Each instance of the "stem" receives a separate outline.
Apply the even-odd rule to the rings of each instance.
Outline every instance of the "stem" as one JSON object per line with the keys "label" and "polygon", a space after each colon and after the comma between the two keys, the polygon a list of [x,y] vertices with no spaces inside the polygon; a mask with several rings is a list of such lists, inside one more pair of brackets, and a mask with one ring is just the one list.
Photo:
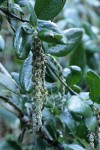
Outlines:
{"label": "stem", "polygon": [[29,23],[29,21],[27,20],[25,20],[11,13],[4,8],[2,7],[0,7],[0,9],[4,14],[16,19],[17,20],[22,21],[20,22],[25,22]]}
{"label": "stem", "polygon": [[21,109],[14,103],[7,97],[0,95],[0,98],[4,100],[4,101],[8,103],[12,106],[19,112],[20,116],[21,117],[25,116],[24,115]]}

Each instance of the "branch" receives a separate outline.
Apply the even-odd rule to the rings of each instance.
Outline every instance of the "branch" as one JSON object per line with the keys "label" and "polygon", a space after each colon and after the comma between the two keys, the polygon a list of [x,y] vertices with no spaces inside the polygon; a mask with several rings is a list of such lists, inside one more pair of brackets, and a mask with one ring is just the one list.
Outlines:
{"label": "branch", "polygon": [[29,23],[29,21],[27,20],[25,20],[11,13],[4,8],[2,7],[0,7],[0,10],[6,15],[16,19],[17,20],[22,21],[20,22],[25,22]]}
{"label": "branch", "polygon": [[25,116],[24,115],[21,109],[14,103],[7,97],[0,95],[0,98],[4,100],[4,101],[8,103],[12,106],[19,112],[20,116],[21,117]]}

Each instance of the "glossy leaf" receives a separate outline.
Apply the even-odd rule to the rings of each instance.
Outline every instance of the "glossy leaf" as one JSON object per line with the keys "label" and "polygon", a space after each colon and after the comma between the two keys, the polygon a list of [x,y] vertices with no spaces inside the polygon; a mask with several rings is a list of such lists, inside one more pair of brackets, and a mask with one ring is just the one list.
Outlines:
{"label": "glossy leaf", "polygon": [[78,83],[81,79],[82,75],[81,68],[77,66],[70,66],[69,68],[65,68],[63,71],[63,75],[66,80],[67,84],[71,86]]}
{"label": "glossy leaf", "polygon": [[60,117],[61,121],[67,125],[70,131],[74,134],[76,133],[76,129],[77,129],[76,123],[71,114],[68,110],[64,112],[60,115]]}
{"label": "glossy leaf", "polygon": [[77,86],[79,85],[74,84],[71,88],[77,93],[80,93],[82,91],[81,87]]}
{"label": "glossy leaf", "polygon": [[96,116],[92,116],[89,118],[85,118],[85,123],[89,131],[94,132],[96,128],[97,124],[97,120]]}
{"label": "glossy leaf", "polygon": [[55,56],[60,57],[65,56],[73,50],[75,49],[78,44],[81,40],[83,35],[83,33],[82,29],[74,28],[72,28],[64,31],[64,35],[67,37],[68,41],[67,45],[57,45],[53,46],[48,49],[48,53],[49,53]]}
{"label": "glossy leaf", "polygon": [[25,22],[22,26],[22,28],[26,34],[27,33],[29,35],[33,34],[34,31],[31,25],[26,23]]}
{"label": "glossy leaf", "polygon": [[32,53],[30,53],[29,57],[25,60],[22,66],[19,74],[19,78],[20,84],[23,90],[24,90],[29,93],[32,92],[33,88],[32,75]]}
{"label": "glossy leaf", "polygon": [[35,11],[38,18],[38,19],[45,20],[50,20],[57,16],[63,8],[65,4],[66,0],[61,1],[63,0],[56,0],[58,1],[54,0],[41,0],[43,1],[39,0],[36,0],[35,5]]}
{"label": "glossy leaf", "polygon": [[0,34],[0,52],[4,50],[5,46],[5,42],[2,36]]}
{"label": "glossy leaf", "polygon": [[84,122],[83,118],[82,117],[78,126],[76,136],[77,136],[82,139],[84,139],[85,136],[86,138],[88,130]]}
{"label": "glossy leaf", "polygon": [[0,84],[12,92],[18,94],[18,87],[14,80],[10,77],[0,72]]}
{"label": "glossy leaf", "polygon": [[48,21],[46,21],[38,20],[38,35],[41,40],[46,42],[49,43],[63,44],[67,44],[68,43],[67,38],[57,25],[55,23]]}
{"label": "glossy leaf", "polygon": [[89,117],[92,115],[92,111],[90,107],[86,102],[81,100],[80,98],[76,96],[72,96],[68,101],[67,104],[67,108],[68,106],[69,111],[83,116],[88,118]]}
{"label": "glossy leaf", "polygon": [[97,75],[94,71],[90,70],[89,70],[86,75],[86,81],[90,91],[90,94],[89,95],[93,102],[100,103],[100,76]]}
{"label": "glossy leaf", "polygon": [[45,122],[46,128],[48,131],[52,139],[57,140],[57,133],[56,128],[57,126],[56,117],[54,116],[53,115],[47,108],[45,108],[42,113],[43,117],[43,121]]}
{"label": "glossy leaf", "polygon": [[37,17],[35,13],[34,8],[31,3],[27,0],[25,0],[26,3],[30,13],[30,22],[33,27],[36,27],[37,25]]}
{"label": "glossy leaf", "polygon": [[41,40],[46,42],[49,43],[63,44],[66,44],[67,42],[67,38],[66,40],[64,39],[63,38],[64,35],[62,33],[62,35],[54,32],[51,30],[50,30],[44,29],[46,30],[41,30],[38,34],[38,35]]}
{"label": "glossy leaf", "polygon": [[95,39],[96,38],[96,34],[93,32],[91,24],[87,23],[89,22],[84,22],[83,26],[87,35],[90,35],[88,36],[92,39]]}
{"label": "glossy leaf", "polygon": [[23,30],[22,26],[24,25],[20,26],[19,26],[15,34],[14,41],[14,45],[15,51],[17,58],[22,59],[26,59],[31,49],[31,44],[32,36],[27,34],[25,31],[26,30]]}
{"label": "glossy leaf", "polygon": [[[25,92],[23,88],[22,90],[22,88],[19,81],[19,73],[13,72],[12,71],[11,75],[14,80],[17,84],[21,94],[26,93],[26,90]],[[18,99],[18,98],[19,97],[15,98]],[[15,96],[15,95],[14,94],[14,96]],[[17,103],[17,100],[16,101]]]}
{"label": "glossy leaf", "polygon": [[22,8],[17,4],[13,3],[10,3],[9,9],[11,10],[9,11],[14,11],[15,10],[19,12],[20,12],[20,14],[24,15]]}

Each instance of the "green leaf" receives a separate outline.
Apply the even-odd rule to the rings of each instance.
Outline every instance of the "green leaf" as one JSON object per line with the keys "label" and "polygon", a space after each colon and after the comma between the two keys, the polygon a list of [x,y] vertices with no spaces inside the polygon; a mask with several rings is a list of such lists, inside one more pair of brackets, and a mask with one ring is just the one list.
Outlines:
{"label": "green leaf", "polygon": [[49,43],[63,44],[67,44],[68,43],[67,38],[57,25],[55,23],[48,21],[46,21],[38,20],[38,35],[41,40]]}
{"label": "green leaf", "polygon": [[[14,45],[15,51],[17,58],[22,59],[22,60],[27,58],[28,55],[31,49],[32,36],[27,34],[25,31],[24,29],[23,31],[23,28],[24,24],[20,26],[19,26],[15,33],[14,41]],[[29,28],[29,27],[30,26],[26,27]]]}
{"label": "green leaf", "polygon": [[77,86],[79,85],[74,84],[71,88],[77,93],[80,93],[82,91],[81,87]]}
{"label": "green leaf", "polygon": [[36,27],[37,25],[37,17],[35,13],[34,8],[31,3],[27,0],[25,0],[26,3],[30,13],[30,22],[33,27]]}
{"label": "green leaf", "polygon": [[50,135],[54,140],[57,140],[57,130],[56,132],[57,124],[57,118],[46,108],[42,111],[43,119],[43,120],[45,123],[46,128]]}
{"label": "green leaf", "polygon": [[86,81],[88,86],[90,90],[90,94],[89,95],[92,101],[98,103],[100,103],[100,76],[97,75],[94,71],[90,70],[89,69],[86,75]]}
{"label": "green leaf", "polygon": [[82,70],[83,75],[84,75],[86,64],[86,53],[85,49],[84,49],[82,44],[80,42],[79,45],[75,48],[77,49],[74,49],[70,56],[70,60],[69,64],[71,65],[75,65],[80,67]]}
{"label": "green leaf", "polygon": [[66,124],[71,132],[74,134],[76,133],[76,129],[77,129],[76,123],[71,114],[68,110],[65,112],[63,112],[60,116],[60,120],[61,118],[62,122]]}
{"label": "green leaf", "polygon": [[89,118],[85,118],[85,123],[87,127],[90,132],[94,132],[97,125],[97,120],[96,116],[92,116]]}
{"label": "green leaf", "polygon": [[71,86],[78,83],[81,79],[82,75],[81,68],[77,66],[70,66],[69,68],[65,68],[63,71],[63,75],[66,80],[66,83]]}
{"label": "green leaf", "polygon": [[43,1],[39,0],[36,0],[35,5],[35,11],[38,18],[38,19],[45,20],[50,20],[57,16],[61,11],[63,8],[65,4],[66,0],[61,1],[63,0],[41,0]]}
{"label": "green leaf", "polygon": [[85,139],[83,138],[87,136],[87,134],[88,130],[84,122],[83,118],[82,117],[78,126],[76,136],[82,139]]}
{"label": "green leaf", "polygon": [[10,11],[18,10],[16,11],[20,12],[20,14],[24,15],[22,8],[17,4],[13,3],[10,3],[9,10],[10,8]]}
{"label": "green leaf", "polygon": [[12,92],[16,94],[18,94],[18,87],[14,80],[10,77],[0,72],[0,84]]}
{"label": "green leaf", "polygon": [[92,111],[90,107],[86,102],[81,100],[80,98],[76,96],[72,96],[68,101],[67,104],[67,108],[68,106],[69,111],[83,116],[88,118],[89,117],[92,115]]}
{"label": "green leaf", "polygon": [[[14,80],[17,84],[21,94],[25,93],[24,94],[27,92],[21,87],[19,80],[19,73],[15,72],[11,72],[11,75]],[[17,99],[19,98],[15,98]],[[13,95],[14,95],[14,94],[13,93]],[[18,100],[16,100],[16,101],[17,101]]]}
{"label": "green leaf", "polygon": [[61,44],[55,45],[53,46],[48,49],[48,53],[49,53],[55,56],[60,57],[65,56],[73,50],[77,48],[76,47],[81,40],[83,35],[83,33],[82,29],[74,28],[72,28],[64,31],[64,35],[67,37],[68,41],[67,45],[59,45]]}
{"label": "green leaf", "polygon": [[92,29],[91,23],[90,25],[88,22],[84,22],[83,26],[87,35],[90,35],[88,36],[92,39],[95,39],[96,38],[96,34],[95,33]]}
{"label": "green leaf", "polygon": [[32,73],[32,53],[30,53],[30,54],[26,60],[24,62],[20,70],[19,77],[19,81],[21,86],[23,90],[29,93],[31,93],[33,90]]}
{"label": "green leaf", "polygon": [[81,40],[83,36],[83,30],[80,28],[72,28],[65,30],[64,33],[67,38],[68,38],[69,42],[76,43],[78,44]]}
{"label": "green leaf", "polygon": [[22,26],[23,31],[29,35],[32,35],[34,31],[31,25],[27,23],[24,23]]}
{"label": "green leaf", "polygon": [[4,50],[5,46],[5,42],[2,36],[0,34],[0,52]]}

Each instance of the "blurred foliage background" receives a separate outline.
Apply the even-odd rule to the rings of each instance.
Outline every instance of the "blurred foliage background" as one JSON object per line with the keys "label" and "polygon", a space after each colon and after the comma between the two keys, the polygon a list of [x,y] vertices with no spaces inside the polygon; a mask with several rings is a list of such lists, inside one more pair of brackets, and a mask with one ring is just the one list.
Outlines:
{"label": "blurred foliage background", "polygon": [[[74,51],[70,53],[65,57],[59,57],[60,64],[64,67],[66,67],[70,65],[76,65],[81,67],[83,72],[83,82],[84,80],[84,76],[87,69],[90,68],[97,72],[99,75],[100,73],[100,0],[91,0],[93,1],[87,0],[68,0],[63,10],[53,21],[56,22],[61,29],[64,30],[71,28],[82,28],[84,31],[84,35],[82,41]],[[5,49],[0,54],[0,61],[8,71],[9,72],[18,72],[23,61],[19,61],[15,56],[13,45],[13,34],[14,34],[7,21],[5,16],[1,11],[0,14],[3,14],[3,18],[2,29],[0,32],[0,35],[2,35],[4,39],[5,43]],[[4,108],[0,106],[0,140],[4,138],[5,136],[6,135],[14,133],[17,135],[18,131],[19,121],[13,114],[4,109]],[[27,11],[26,12],[25,19],[29,18],[28,17],[27,8],[22,8]],[[13,142],[13,138],[11,141]],[[17,0],[16,0],[16,4],[17,2]],[[34,3],[32,0],[32,3]],[[2,88],[1,86],[0,89]]]}

